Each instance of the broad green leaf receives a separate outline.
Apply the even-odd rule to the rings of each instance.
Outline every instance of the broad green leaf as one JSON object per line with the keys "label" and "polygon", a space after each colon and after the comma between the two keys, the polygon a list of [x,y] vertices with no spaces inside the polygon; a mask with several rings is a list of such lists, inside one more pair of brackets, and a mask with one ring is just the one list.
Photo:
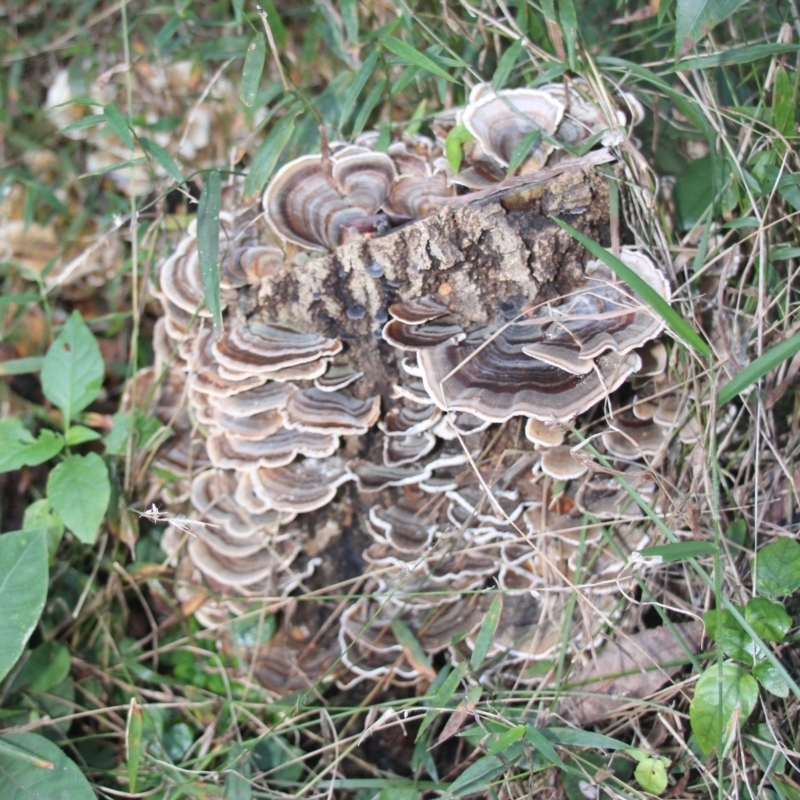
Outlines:
{"label": "broad green leaf", "polygon": [[779,596],[790,595],[800,587],[800,544],[794,539],[786,537],[759,549],[756,559],[756,586],[759,594],[774,597]]}
{"label": "broad green leaf", "polygon": [[714,27],[732,14],[740,7],[745,4],[748,0],[677,0],[676,17],[675,51],[677,55],[683,56],[692,48],[694,44],[710,32]]}
{"label": "broad green leaf", "polygon": [[710,359],[712,355],[710,347],[660,295],[632,270],[607,250],[556,217],[551,216],[554,222],[587,248],[595,257],[599,259],[616,275],[647,303],[666,323],[677,336],[703,356]]}
{"label": "broad green leaf", "polygon": [[110,486],[107,467],[100,456],[95,453],[89,453],[85,455],[71,455],[52,470],[47,481],[47,496],[52,506],[68,528],[82,542],[90,545],[94,543],[110,499]]}
{"label": "broad green leaf", "polygon": [[200,197],[197,215],[197,250],[206,304],[212,316],[214,331],[221,331],[222,327],[220,287],[219,256],[221,189],[220,173],[213,169],[207,176]]}
{"label": "broad green leaf", "polygon": [[65,429],[74,416],[88,406],[99,394],[104,375],[104,364],[97,341],[77,310],[71,315],[48,350],[41,373],[42,388],[46,397],[63,412]]}
{"label": "broad green leaf", "polygon": [[450,786],[444,797],[462,797],[467,795],[485,791],[493,781],[505,771],[506,767],[498,757],[489,755],[480,758],[466,769]]}
{"label": "broad green leaf", "polygon": [[135,699],[131,697],[129,708],[125,736],[127,770],[129,783],[129,790],[132,794],[136,792],[137,777],[142,754],[142,730],[143,724],[142,713]]}
{"label": "broad green leaf", "polygon": [[24,466],[34,466],[45,462],[57,455],[64,448],[64,438],[48,429],[42,430],[38,438],[34,438],[33,434],[25,428],[20,419],[15,417],[8,417],[0,420],[0,473],[19,469]]}
{"label": "broad green leaf", "polygon": [[781,603],[774,602],[762,597],[752,597],[748,601],[744,609],[745,618],[760,637],[766,641],[781,643],[792,626],[792,620]]}
{"label": "broad green leaf", "polygon": [[490,648],[501,616],[503,605],[502,594],[497,594],[493,599],[487,612],[482,622],[476,638],[475,645],[470,660],[470,665],[473,670],[477,670],[483,663]]}
{"label": "broad green leaf", "polygon": [[41,644],[32,650],[13,681],[12,691],[18,691],[24,689],[46,692],[64,681],[70,672],[71,664],[71,657],[68,649],[60,643],[55,641],[49,641]]}
{"label": "broad green leaf", "polygon": [[666,768],[669,764],[668,760],[657,757],[648,757],[641,760],[635,769],[634,776],[641,787],[646,791],[656,795],[661,795],[666,789],[668,785],[668,779]]}
{"label": "broad green leaf", "polygon": [[732,662],[725,662],[722,666],[721,694],[718,665],[711,664],[700,677],[695,687],[695,693],[690,705],[690,721],[692,730],[700,747],[707,754],[720,745],[724,748],[729,738],[735,734],[737,725],[744,723],[754,709],[758,696],[758,685],[755,679],[746,671]]}
{"label": "broad green leaf", "polygon": [[496,91],[502,89],[508,80],[512,70],[518,61],[523,48],[523,39],[516,39],[502,56],[499,62],[492,78],[492,88]]}
{"label": "broad green leaf", "polygon": [[66,444],[69,446],[75,446],[89,441],[93,441],[101,438],[101,434],[96,431],[81,425],[72,425],[68,430],[65,437]]}
{"label": "broad green leaf", "polygon": [[445,154],[449,165],[453,171],[457,173],[460,169],[463,157],[463,144],[470,141],[474,140],[474,136],[462,123],[455,126],[449,131],[445,140]]}
{"label": "broad green leaf", "polygon": [[95,800],[95,793],[77,765],[62,752],[60,748],[42,736],[34,733],[17,733],[2,736],[4,743],[20,748],[34,756],[53,764],[53,769],[41,768],[22,758],[0,751],[0,796],[5,800]]}
{"label": "broad green leaf", "polygon": [[240,92],[240,98],[245,106],[251,107],[257,95],[266,57],[266,42],[263,34],[257,34],[249,44],[245,58],[242,74]]}
{"label": "broad green leaf", "polygon": [[455,82],[455,79],[441,67],[423,53],[405,42],[392,36],[386,36],[381,40],[384,47],[405,62],[451,82]]}
{"label": "broad green leaf", "polygon": [[139,141],[143,150],[174,180],[179,184],[183,183],[184,179],[180,169],[170,154],[162,147],[153,141],[146,137],[139,137]]}
{"label": "broad green leaf", "polygon": [[3,680],[23,652],[24,646],[35,628],[45,603],[48,583],[47,536],[45,529],[39,528],[0,535],[0,628],[0,680]]}
{"label": "broad green leaf", "polygon": [[7,360],[0,363],[0,376],[10,376],[34,373],[40,371],[44,362],[44,357],[37,356],[27,357]]}
{"label": "broad green leaf", "polygon": [[731,613],[725,609],[713,609],[702,616],[708,635],[717,642],[723,653],[727,656],[739,660],[751,667],[754,662],[756,654],[756,647],[752,638],[741,626]]}
{"label": "broad green leaf", "polygon": [[643,558],[659,557],[663,563],[668,563],[711,554],[717,551],[713,543],[700,541],[683,542],[656,546],[646,548],[639,552]]}
{"label": "broad green leaf", "polygon": [[133,134],[131,130],[126,117],[112,104],[104,106],[103,111],[108,126],[119,138],[128,149],[134,151],[134,143]]}
{"label": "broad green leaf", "polygon": [[298,113],[297,109],[290,109],[273,127],[269,134],[257,149],[253,156],[249,171],[245,179],[243,192],[245,199],[252,198],[261,192],[272,174],[283,150],[289,141],[295,129],[295,119]]}
{"label": "broad green leaf", "polygon": [[423,649],[413,633],[403,621],[398,618],[394,618],[391,623],[391,628],[398,642],[403,648],[405,654],[411,664],[420,672],[431,679],[435,678],[436,673]]}
{"label": "broad green leaf", "polygon": [[772,370],[777,368],[780,364],[794,356],[800,349],[800,332],[797,332],[790,338],[770,348],[764,353],[749,364],[730,381],[721,388],[717,395],[718,405],[724,405]]}
{"label": "broad green leaf", "polygon": [[21,760],[42,769],[54,769],[54,763],[43,758],[17,745],[12,743],[7,739],[0,737],[0,755],[5,756],[13,760]]}
{"label": "broad green leaf", "polygon": [[379,50],[374,50],[364,62],[347,88],[343,96],[342,103],[342,107],[339,119],[339,128],[342,129],[348,120],[357,99],[369,79],[373,74],[377,65],[379,57]]}
{"label": "broad green leaf", "polygon": [[763,687],[765,689],[772,694],[785,699],[789,696],[789,687],[783,675],[768,661],[763,661],[755,666],[752,671],[753,675]]}

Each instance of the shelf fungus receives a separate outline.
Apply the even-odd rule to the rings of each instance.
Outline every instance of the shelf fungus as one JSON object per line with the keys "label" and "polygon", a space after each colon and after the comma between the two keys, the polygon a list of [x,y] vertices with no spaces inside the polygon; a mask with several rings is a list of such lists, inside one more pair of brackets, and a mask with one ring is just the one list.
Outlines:
{"label": "shelf fungus", "polygon": [[[692,434],[687,407],[661,385],[668,360],[661,317],[549,218],[559,214],[603,247],[611,245],[608,178],[595,167],[614,158],[606,149],[552,159],[559,147],[635,121],[638,104],[623,95],[629,116],[592,117],[581,86],[495,92],[483,85],[474,91],[467,108],[432,126],[439,134],[460,120],[474,136],[462,170],[481,173],[480,191],[443,164],[443,141],[406,135],[378,154],[372,133],[293,161],[278,171],[263,195],[263,217],[254,204],[231,205],[223,211],[220,241],[224,331],[212,333],[204,308],[196,236],[191,230],[163,265],[156,281],[165,319],[157,325],[158,368],[142,373],[126,404],[152,402],[158,419],[175,431],[155,456],[179,475],[200,532],[170,547],[183,597],[206,595],[197,616],[215,627],[258,600],[280,613],[274,639],[254,655],[255,674],[275,693],[307,687],[322,679],[416,682],[432,677],[392,624],[400,619],[429,656],[447,650],[455,660],[467,659],[496,586],[507,594],[503,617],[484,669],[499,680],[531,680],[531,665],[548,658],[565,642],[573,654],[598,643],[616,611],[626,556],[648,539],[647,528],[607,471],[598,470],[570,431],[577,424],[644,496],[658,504],[657,484],[635,463]],[[668,303],[671,289],[663,272],[643,249],[625,245],[617,252],[622,261]],[[515,178],[504,175],[523,141],[530,144]],[[575,585],[583,588],[572,619],[563,618]],[[313,599],[354,587],[351,600]],[[602,519],[612,533],[604,539],[588,518]],[[291,596],[315,591],[298,604]]]}

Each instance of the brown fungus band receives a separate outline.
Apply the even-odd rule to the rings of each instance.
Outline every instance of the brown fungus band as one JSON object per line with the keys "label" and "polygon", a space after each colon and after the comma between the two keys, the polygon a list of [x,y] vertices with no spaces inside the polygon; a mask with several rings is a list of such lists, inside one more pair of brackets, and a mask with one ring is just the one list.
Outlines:
{"label": "brown fungus band", "polygon": [[[262,599],[284,607],[275,637],[255,657],[255,676],[277,694],[311,686],[323,673],[346,684],[364,679],[414,683],[426,677],[391,633],[392,620],[403,620],[429,655],[447,650],[455,661],[467,659],[490,598],[480,590],[500,586],[507,600],[486,669],[502,679],[535,681],[529,666],[550,656],[563,637],[559,621],[578,569],[589,587],[597,619],[573,623],[568,640],[575,656],[594,644],[604,624],[613,621],[625,558],[648,539],[613,480],[592,470],[568,430],[577,421],[602,434],[594,442],[655,503],[656,487],[636,462],[692,435],[692,421],[663,384],[667,360],[660,317],[553,222],[549,215],[566,216],[583,235],[610,246],[608,181],[594,166],[615,160],[606,149],[575,158],[562,149],[593,137],[610,145],[642,111],[634,97],[621,94],[618,107],[603,115],[586,100],[585,85],[499,91],[477,86],[466,108],[433,120],[434,138],[402,136],[383,153],[374,152],[377,136],[365,133],[355,144],[332,143],[322,155],[305,155],[280,169],[263,194],[263,217],[253,204],[234,205],[223,212],[220,245],[226,322],[222,334],[212,334],[203,308],[196,235],[190,231],[157,276],[164,317],[156,332],[160,385],[152,368],[145,376],[157,416],[176,431],[156,456],[183,479],[173,502],[188,500],[203,531],[183,544],[173,530],[166,541],[176,562],[179,596],[205,595],[197,618],[214,627]],[[618,257],[668,302],[671,290],[665,276],[642,249],[623,247]],[[457,174],[443,157],[443,136],[460,122],[473,134]],[[322,599],[286,606],[282,598],[335,585],[360,589],[341,605]],[[585,514],[619,522],[610,542],[585,524]],[[520,161],[520,176],[505,175],[511,159]],[[635,391],[622,411],[618,395]],[[581,561],[588,542],[594,557]]]}

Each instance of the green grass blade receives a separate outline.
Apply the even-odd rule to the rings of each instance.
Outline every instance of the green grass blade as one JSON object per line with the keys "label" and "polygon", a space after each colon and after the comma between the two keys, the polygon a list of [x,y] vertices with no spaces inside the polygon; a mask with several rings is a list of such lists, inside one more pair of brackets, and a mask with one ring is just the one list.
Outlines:
{"label": "green grass blade", "polygon": [[577,15],[573,0],[559,0],[558,6],[561,28],[564,35],[567,49],[567,58],[570,69],[574,71],[577,69],[576,58],[576,44],[578,36],[578,28]]}
{"label": "green grass blade", "polygon": [[289,110],[274,126],[269,134],[257,149],[253,157],[249,171],[245,179],[243,194],[246,199],[252,198],[261,192],[274,170],[277,163],[295,128],[296,110]]}
{"label": "green grass blade", "polygon": [[218,331],[222,329],[219,262],[219,244],[220,224],[219,220],[221,201],[221,184],[219,172],[215,170],[209,173],[204,184],[199,203],[197,221],[197,246],[205,299],[213,320],[214,329]]}
{"label": "green grass blade", "polygon": [[713,554],[716,550],[715,546],[710,542],[698,541],[688,541],[674,544],[661,545],[645,548],[640,553],[644,558],[653,557],[657,557],[661,558],[663,564],[701,556]]}
{"label": "green grass blade", "polygon": [[684,59],[668,69],[666,73],[694,70],[711,69],[719,66],[747,64],[765,58],[796,52],[800,49],[798,44],[760,44],[732,48],[711,54]]}
{"label": "green grass blade", "polygon": [[512,44],[506,51],[501,58],[495,71],[492,78],[492,88],[495,90],[501,90],[505,85],[522,52],[523,43],[520,38]]}
{"label": "green grass blade", "polygon": [[263,35],[257,34],[249,44],[245,58],[241,79],[240,98],[243,104],[248,107],[252,106],[257,95],[266,57],[266,43]]}
{"label": "green grass blade", "polygon": [[405,654],[412,666],[424,675],[432,679],[437,675],[421,645],[407,625],[398,618],[391,620],[391,628],[398,642],[403,648]]}
{"label": "green grass blade", "polygon": [[772,347],[752,362],[719,390],[717,397],[718,405],[724,405],[730,402],[735,397],[773,369],[777,368],[781,363],[794,356],[800,349],[800,330],[790,338]]}
{"label": "green grass blade", "polygon": [[129,126],[126,118],[113,104],[105,105],[103,110],[108,126],[119,138],[128,149],[133,151],[134,147],[134,143],[133,134]]}
{"label": "green grass blade", "polygon": [[34,373],[40,371],[44,362],[44,357],[38,356],[32,356],[7,360],[0,363],[0,376],[10,376]]}
{"label": "green grass blade", "polygon": [[498,594],[493,599],[480,627],[470,661],[470,665],[473,670],[477,670],[483,663],[490,648],[501,616],[503,605],[502,595]]}
{"label": "green grass blade", "polygon": [[379,52],[375,49],[364,62],[356,74],[352,82],[344,94],[342,102],[342,108],[339,120],[339,128],[342,129],[346,123],[351,113],[357,99],[367,82],[374,72],[379,58]]}
{"label": "green grass blade", "polygon": [[384,47],[403,61],[444,79],[451,82],[455,82],[455,79],[446,71],[427,56],[405,42],[392,36],[387,36],[381,41]]}
{"label": "green grass blade", "polygon": [[144,151],[160,166],[164,169],[167,174],[180,184],[184,182],[183,176],[178,166],[170,154],[162,147],[146,137],[140,137],[139,141]]}
{"label": "green grass blade", "polygon": [[709,346],[670,305],[651,287],[632,270],[599,244],[591,240],[564,222],[551,215],[551,219],[585,247],[635,292],[661,317],[676,336],[704,357],[710,359],[713,353]]}

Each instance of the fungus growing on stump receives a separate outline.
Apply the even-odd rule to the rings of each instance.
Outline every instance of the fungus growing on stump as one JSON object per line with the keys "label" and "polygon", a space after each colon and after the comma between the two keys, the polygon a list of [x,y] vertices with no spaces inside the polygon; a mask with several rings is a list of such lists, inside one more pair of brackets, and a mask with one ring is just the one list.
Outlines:
{"label": "fungus growing on stump", "polygon": [[[504,679],[549,655],[563,637],[557,619],[572,580],[599,581],[604,599],[593,601],[607,616],[617,602],[608,576],[646,536],[629,520],[614,552],[581,525],[583,512],[609,519],[620,499],[611,485],[573,457],[569,426],[582,421],[607,434],[597,442],[611,459],[628,459],[652,452],[650,441],[633,449],[633,428],[658,427],[660,442],[672,435],[660,420],[614,415],[607,424],[597,412],[635,374],[645,381],[666,363],[661,318],[549,218],[566,214],[576,229],[607,247],[610,243],[607,178],[593,167],[614,159],[602,149],[579,159],[556,153],[561,135],[579,139],[610,127],[586,109],[578,86],[561,99],[555,89],[495,91],[477,88],[459,119],[477,137],[464,163],[464,181],[443,165],[441,142],[405,136],[382,153],[372,151],[377,137],[364,135],[354,146],[334,142],[324,154],[301,157],[281,168],[263,194],[264,221],[248,205],[226,211],[220,245],[226,315],[223,333],[213,334],[197,309],[203,297],[194,235],[190,233],[163,267],[159,278],[165,319],[158,349],[162,362],[172,342],[184,360],[174,362],[201,437],[204,470],[191,483],[190,501],[199,520],[210,525],[182,550],[193,593],[205,583],[214,599],[203,617],[214,622],[238,613],[244,598],[279,599],[288,593],[356,579],[365,586],[326,623],[335,606],[324,600],[304,601],[302,648],[292,643],[292,611],[282,616],[274,641],[257,654],[255,671],[269,688],[309,686],[327,670],[345,683],[365,679],[413,683],[426,677],[392,632],[392,620],[403,620],[429,655],[448,649],[455,660],[466,658],[489,600],[480,590],[498,584],[510,593],[486,669]],[[643,250],[624,246],[617,255],[668,302],[671,290],[663,273]],[[573,651],[591,645],[608,618],[568,622]],[[542,133],[522,159],[522,175],[499,184],[520,143],[538,130]],[[455,186],[469,186],[476,173],[486,190],[456,194]],[[599,551],[595,559],[580,560],[588,541]],[[275,236],[289,245],[285,254],[275,247]]]}

